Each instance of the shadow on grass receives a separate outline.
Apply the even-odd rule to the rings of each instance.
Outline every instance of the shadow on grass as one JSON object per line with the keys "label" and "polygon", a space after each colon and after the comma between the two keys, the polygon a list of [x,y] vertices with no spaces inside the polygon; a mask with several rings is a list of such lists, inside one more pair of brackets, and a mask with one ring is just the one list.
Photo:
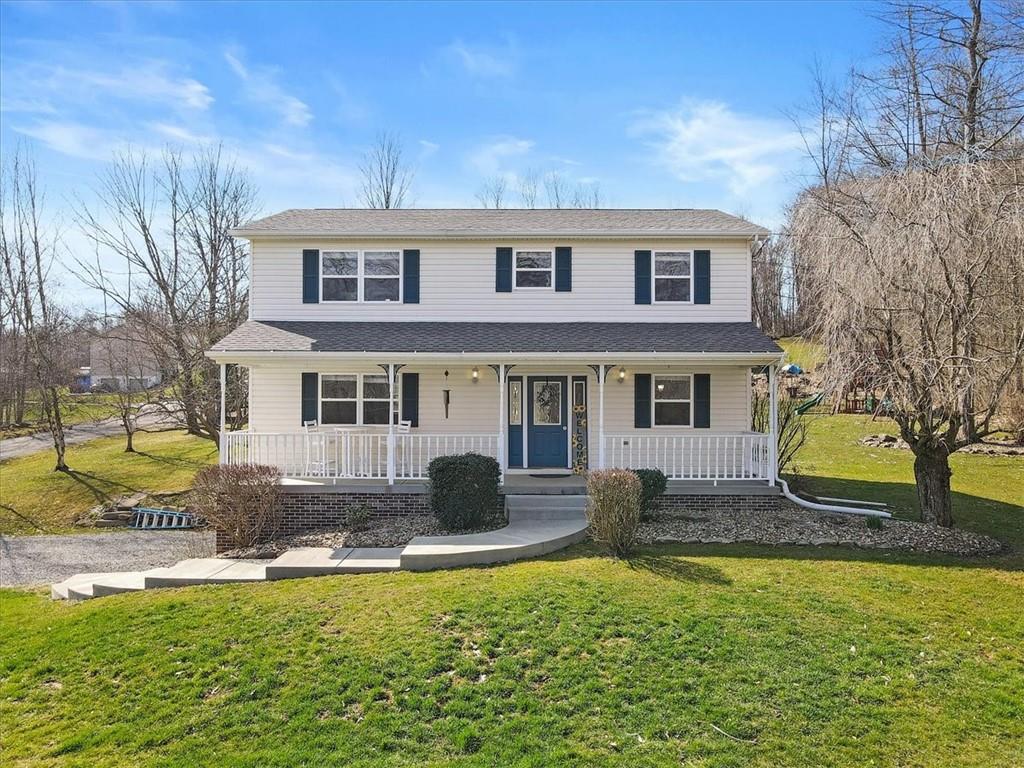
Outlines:
{"label": "shadow on grass", "polygon": [[163,456],[142,451],[136,450],[134,453],[138,456],[160,463],[169,465],[174,467],[199,470],[207,464],[200,460],[185,459],[174,457]]}
{"label": "shadow on grass", "polygon": [[118,488],[131,493],[136,493],[140,490],[123,483],[98,476],[87,472],[78,471],[71,469],[66,474],[70,477],[83,486],[92,493],[97,503],[102,503],[110,499],[110,493],[101,488],[97,483],[103,483],[112,488]]}
{"label": "shadow on grass", "polygon": [[733,582],[721,570],[704,564],[660,553],[646,552],[634,555],[625,561],[631,569],[645,571],[663,578],[681,581],[708,583],[724,586],[729,586]]}

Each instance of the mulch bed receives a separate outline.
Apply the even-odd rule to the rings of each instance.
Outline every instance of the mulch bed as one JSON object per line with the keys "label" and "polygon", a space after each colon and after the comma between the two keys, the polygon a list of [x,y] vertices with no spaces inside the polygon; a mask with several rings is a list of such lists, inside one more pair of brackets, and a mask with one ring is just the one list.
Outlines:
{"label": "mulch bed", "polygon": [[862,516],[820,513],[786,504],[776,513],[747,513],[740,511],[689,516],[684,513],[656,513],[655,519],[641,524],[640,539],[642,543],[676,542],[693,543],[752,543],[774,545],[834,545],[859,548],[972,556],[994,555],[1006,549],[1002,543],[991,537],[955,528],[946,528],[915,522],[892,519],[883,520],[881,529],[869,528],[866,519]]}
{"label": "mulch bed", "polygon": [[218,557],[245,559],[263,559],[276,557],[289,549],[301,547],[397,547],[404,546],[417,536],[455,535],[488,531],[504,527],[508,522],[502,517],[496,517],[479,527],[457,531],[445,530],[433,516],[409,516],[407,517],[372,520],[364,527],[357,529],[335,529],[315,531],[284,537],[250,548],[232,550],[222,553]]}

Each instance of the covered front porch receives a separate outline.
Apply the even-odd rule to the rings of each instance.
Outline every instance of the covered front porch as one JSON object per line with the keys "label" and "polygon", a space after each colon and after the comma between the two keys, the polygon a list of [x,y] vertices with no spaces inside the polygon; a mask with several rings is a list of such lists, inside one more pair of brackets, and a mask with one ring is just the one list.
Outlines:
{"label": "covered front porch", "polygon": [[[220,462],[227,464],[259,463],[278,466],[285,478],[322,485],[420,485],[427,477],[429,463],[434,457],[470,452],[493,456],[498,462],[506,491],[581,486],[585,471],[603,468],[660,468],[674,486],[750,488],[769,486],[775,482],[775,357],[762,354],[737,356],[618,356],[614,360],[592,363],[566,356],[495,361],[486,357],[402,355],[377,363],[367,356],[254,357],[236,355],[218,362],[249,367],[250,424],[247,430],[222,433]],[[771,397],[770,433],[750,431],[751,369],[768,371]]]}

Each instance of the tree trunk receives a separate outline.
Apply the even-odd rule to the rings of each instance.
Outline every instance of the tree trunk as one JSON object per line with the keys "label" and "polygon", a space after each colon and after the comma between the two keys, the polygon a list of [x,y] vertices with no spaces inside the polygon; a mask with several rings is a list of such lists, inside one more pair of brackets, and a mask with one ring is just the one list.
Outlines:
{"label": "tree trunk", "polygon": [[914,471],[921,517],[923,522],[949,527],[952,525],[952,508],[950,479],[952,474],[948,460],[948,453],[944,446],[936,449],[921,450],[915,453]]}

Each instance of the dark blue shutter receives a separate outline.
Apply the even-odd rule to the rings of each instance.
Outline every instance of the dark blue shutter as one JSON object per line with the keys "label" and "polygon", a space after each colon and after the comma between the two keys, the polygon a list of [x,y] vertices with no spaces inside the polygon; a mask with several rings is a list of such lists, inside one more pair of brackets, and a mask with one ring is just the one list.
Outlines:
{"label": "dark blue shutter", "polygon": [[693,388],[694,410],[693,427],[698,428],[710,428],[711,417],[710,412],[711,407],[710,392],[710,374],[695,374],[693,378]]}
{"label": "dark blue shutter", "polygon": [[711,300],[710,269],[710,264],[711,252],[708,250],[696,250],[694,253],[694,304],[710,304]]}
{"label": "dark blue shutter", "polygon": [[410,422],[412,427],[418,427],[419,383],[419,373],[403,373],[401,383],[401,420]]}
{"label": "dark blue shutter", "polygon": [[403,303],[419,304],[420,282],[420,251],[416,249],[408,249],[403,251]]}
{"label": "dark blue shutter", "polygon": [[556,247],[555,252],[555,292],[571,292],[572,288],[572,247]]}
{"label": "dark blue shutter", "polygon": [[652,378],[651,374],[639,374],[634,374],[634,428],[651,428],[651,392]]}
{"label": "dark blue shutter", "polygon": [[496,249],[496,292],[512,292],[512,248],[508,247],[500,247]]}
{"label": "dark blue shutter", "polygon": [[651,304],[651,251],[647,250],[636,250],[635,255],[635,304],[639,305],[644,304]]}
{"label": "dark blue shutter", "polygon": [[319,250],[312,249],[302,251],[303,280],[302,278],[303,303],[319,303],[319,268],[320,254]]}
{"label": "dark blue shutter", "polygon": [[315,372],[302,372],[301,395],[301,423],[312,421],[318,421],[318,400],[319,396],[318,387],[318,374]]}

